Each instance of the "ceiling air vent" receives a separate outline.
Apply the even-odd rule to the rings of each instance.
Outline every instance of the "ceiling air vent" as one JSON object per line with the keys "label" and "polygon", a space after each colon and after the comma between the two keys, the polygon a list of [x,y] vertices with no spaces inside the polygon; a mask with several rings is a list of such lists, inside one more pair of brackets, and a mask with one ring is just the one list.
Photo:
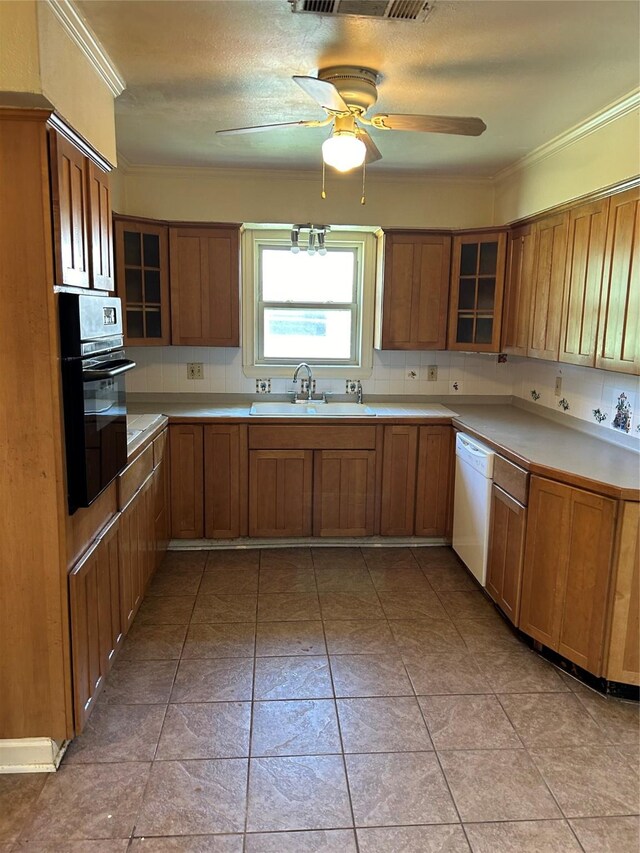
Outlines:
{"label": "ceiling air vent", "polygon": [[422,22],[427,18],[433,7],[435,0],[370,0],[289,0],[293,12],[311,13],[335,16],[352,16]]}

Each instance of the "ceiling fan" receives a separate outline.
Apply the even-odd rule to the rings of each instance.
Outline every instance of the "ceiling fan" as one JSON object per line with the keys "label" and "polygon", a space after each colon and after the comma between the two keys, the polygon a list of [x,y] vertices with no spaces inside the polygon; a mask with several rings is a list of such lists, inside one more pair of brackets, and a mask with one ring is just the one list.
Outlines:
{"label": "ceiling fan", "polygon": [[377,101],[377,86],[381,80],[381,74],[374,69],[355,66],[332,66],[319,69],[318,76],[293,76],[293,80],[323,108],[327,115],[323,120],[303,120],[215,131],[220,135],[231,135],[266,131],[286,127],[321,127],[333,124],[331,134],[322,145],[323,162],[343,173],[365,163],[371,163],[381,159],[382,155],[364,125],[380,130],[413,131],[478,136],[484,132],[486,125],[480,118],[401,114],[376,114],[367,119],[366,114]]}

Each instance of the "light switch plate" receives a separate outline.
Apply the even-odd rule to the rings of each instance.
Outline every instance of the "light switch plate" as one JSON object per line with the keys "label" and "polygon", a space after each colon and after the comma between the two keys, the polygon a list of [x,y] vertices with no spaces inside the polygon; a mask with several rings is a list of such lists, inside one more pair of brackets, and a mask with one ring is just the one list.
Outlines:
{"label": "light switch plate", "polygon": [[427,371],[427,381],[437,381],[438,375],[438,370],[437,365],[429,365]]}
{"label": "light switch plate", "polygon": [[555,388],[554,392],[556,397],[560,397],[562,392],[562,376],[558,375],[555,380]]}

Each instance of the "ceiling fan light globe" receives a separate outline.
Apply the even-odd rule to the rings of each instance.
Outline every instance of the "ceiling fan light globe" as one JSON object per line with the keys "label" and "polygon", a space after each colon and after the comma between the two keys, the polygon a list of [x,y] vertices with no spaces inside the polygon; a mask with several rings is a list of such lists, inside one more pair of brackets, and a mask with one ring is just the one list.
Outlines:
{"label": "ceiling fan light globe", "polygon": [[366,154],[366,145],[351,132],[334,132],[334,134],[323,142],[322,149],[322,155],[325,163],[340,172],[347,172],[363,164]]}

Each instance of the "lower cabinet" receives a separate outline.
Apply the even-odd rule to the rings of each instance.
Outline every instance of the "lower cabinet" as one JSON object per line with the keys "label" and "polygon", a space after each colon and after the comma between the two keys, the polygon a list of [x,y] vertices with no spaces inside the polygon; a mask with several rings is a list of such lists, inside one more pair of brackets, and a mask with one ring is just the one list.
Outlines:
{"label": "lower cabinet", "polygon": [[488,551],[487,584],[486,588],[488,593],[514,625],[518,626],[522,580],[526,525],[526,508],[494,483],[492,486]]}
{"label": "lower cabinet", "polygon": [[393,425],[384,427],[384,436],[382,470],[381,520],[380,533],[386,536],[412,536],[414,530],[416,469],[418,426]]}
{"label": "lower cabinet", "polygon": [[204,534],[203,467],[203,429],[202,425],[184,424],[172,424],[169,429],[170,433],[171,527],[171,537],[176,538],[202,538]]}
{"label": "lower cabinet", "polygon": [[119,519],[117,515],[72,570],[69,576],[70,608],[74,712],[76,733],[81,732],[101,689],[112,662],[113,657],[122,640],[127,628],[121,607],[121,551]]}
{"label": "lower cabinet", "polygon": [[313,501],[314,505],[313,532],[314,536],[348,536],[353,537],[373,535],[375,530],[376,450],[321,450],[314,453],[314,468]]}
{"label": "lower cabinet", "polygon": [[241,481],[246,479],[246,426],[233,425],[213,425],[204,427],[204,534],[206,538],[233,539],[245,534],[246,521],[242,520],[242,510],[246,488]]}
{"label": "lower cabinet", "polygon": [[593,493],[534,476],[531,480],[525,553],[520,621],[521,630],[595,675],[602,675],[607,600],[613,548],[616,501]]}
{"label": "lower cabinet", "polygon": [[312,532],[312,496],[313,450],[250,450],[249,455],[249,537],[297,537],[310,536]]}
{"label": "lower cabinet", "polygon": [[418,446],[415,513],[415,535],[450,538],[453,519],[454,466],[455,460],[454,431],[451,426],[436,426],[422,426],[418,428]]}

